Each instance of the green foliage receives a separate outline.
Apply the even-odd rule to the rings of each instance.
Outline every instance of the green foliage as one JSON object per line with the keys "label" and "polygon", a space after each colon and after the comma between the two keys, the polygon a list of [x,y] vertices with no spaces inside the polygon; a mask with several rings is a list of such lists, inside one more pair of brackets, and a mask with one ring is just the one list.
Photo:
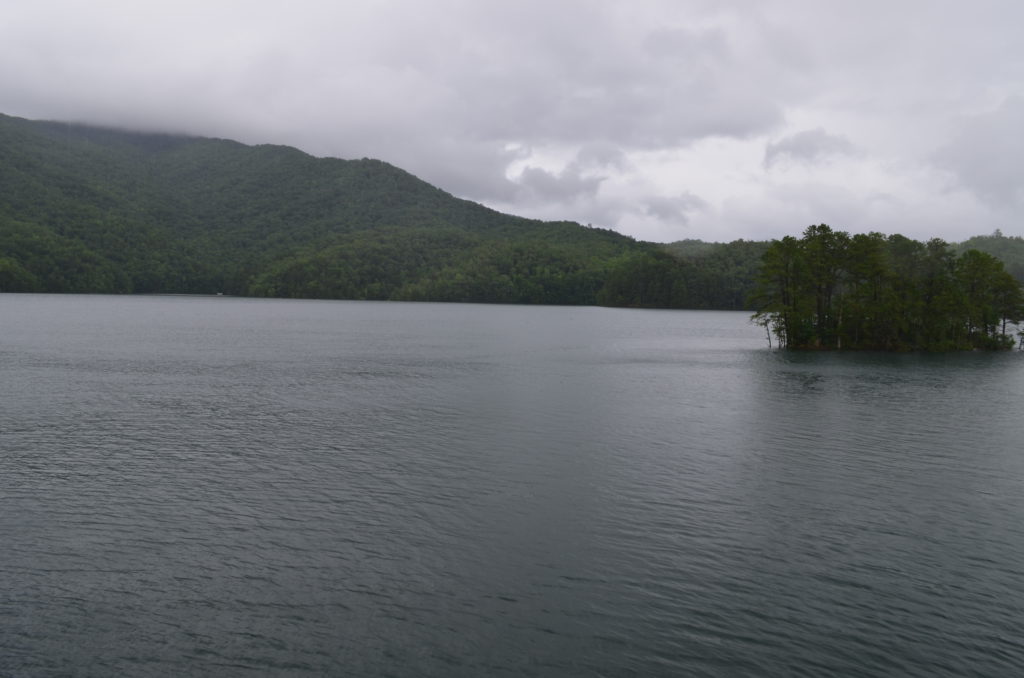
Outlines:
{"label": "green foliage", "polygon": [[450,195],[393,166],[374,160],[317,159],[285,146],[247,146],[230,141],[129,133],[80,126],[33,122],[0,115],[0,290],[224,293],[292,297],[376,299],[413,299],[533,303],[594,304],[611,262],[631,252],[657,249],[616,233],[565,222],[547,223],[506,215]]}
{"label": "green foliage", "polygon": [[659,250],[636,252],[616,260],[609,272],[606,283],[598,298],[599,303],[612,306],[663,308],[734,310],[751,309],[750,300],[762,256],[769,244],[740,240],[725,244],[689,240],[662,246]]}
{"label": "green foliage", "polygon": [[998,258],[1003,262],[1006,270],[1020,282],[1024,285],[1024,238],[1017,236],[1012,237],[1003,235],[1001,231],[997,229],[993,234],[985,236],[975,236],[955,246],[956,252],[960,254],[971,249],[975,249]]}
{"label": "green foliage", "polygon": [[1007,325],[1024,319],[1024,295],[1019,284],[995,257],[977,250],[968,250],[957,258],[950,246],[937,238],[923,244],[896,234],[887,238],[879,233],[852,236],[823,225],[807,227],[801,239],[789,237],[771,243],[764,256],[756,298],[758,309],[754,319],[772,330],[784,347],[803,349],[945,350],[1009,348],[1014,342],[1006,333]]}

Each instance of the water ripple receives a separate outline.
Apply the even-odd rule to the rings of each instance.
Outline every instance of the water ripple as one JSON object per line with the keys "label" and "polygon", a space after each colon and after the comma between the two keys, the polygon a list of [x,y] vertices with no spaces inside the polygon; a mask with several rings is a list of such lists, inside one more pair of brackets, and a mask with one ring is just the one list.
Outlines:
{"label": "water ripple", "polygon": [[673,676],[1004,676],[1024,673],[1024,475],[1018,405],[1024,398],[1024,365],[1018,356],[794,356],[762,350],[763,339],[741,314],[629,312],[617,310],[0,295],[0,377],[7,388],[0,400],[0,568],[5,594],[0,609],[0,674],[16,676],[200,675]]}

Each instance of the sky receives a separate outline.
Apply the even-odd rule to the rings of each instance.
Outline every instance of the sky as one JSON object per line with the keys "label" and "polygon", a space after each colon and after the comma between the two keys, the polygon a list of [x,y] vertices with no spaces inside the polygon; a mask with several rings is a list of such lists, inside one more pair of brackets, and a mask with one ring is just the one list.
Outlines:
{"label": "sky", "polygon": [[851,233],[875,231],[956,241],[997,230],[1024,236],[1024,39],[1024,4],[1016,0],[511,0],[147,0],[6,0],[0,27],[0,114],[289,145],[316,156],[384,159],[453,194],[509,213],[543,219],[577,221],[651,241],[769,239],[798,234],[808,225],[823,223]]}

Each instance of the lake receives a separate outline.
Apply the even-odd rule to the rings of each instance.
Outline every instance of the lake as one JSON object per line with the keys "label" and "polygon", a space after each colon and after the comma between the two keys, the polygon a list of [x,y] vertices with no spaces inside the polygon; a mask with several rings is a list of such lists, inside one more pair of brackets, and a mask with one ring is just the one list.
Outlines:
{"label": "lake", "polygon": [[0,670],[2,676],[1024,676],[1024,354],[891,355],[778,352],[745,313],[178,297],[6,295],[0,297]]}

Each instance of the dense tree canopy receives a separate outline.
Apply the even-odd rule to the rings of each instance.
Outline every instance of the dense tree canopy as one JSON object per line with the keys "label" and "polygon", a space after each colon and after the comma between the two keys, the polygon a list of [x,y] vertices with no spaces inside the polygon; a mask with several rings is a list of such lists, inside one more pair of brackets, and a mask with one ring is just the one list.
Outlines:
{"label": "dense tree canopy", "polygon": [[619,259],[659,248],[610,231],[564,222],[542,222],[498,213],[478,204],[456,198],[380,160],[317,159],[288,147],[244,145],[223,140],[134,133],[0,117],[0,291],[136,293],[217,293],[321,298],[404,299],[593,304],[608,271]]}
{"label": "dense tree canopy", "polygon": [[772,242],[765,253],[756,294],[757,312],[754,318],[773,332],[783,347],[803,349],[954,350],[977,348],[1008,348],[1015,342],[1007,333],[1007,323],[1024,319],[1024,294],[1018,281],[1007,272],[999,259],[973,248],[957,257],[950,245],[936,238],[924,244],[898,235],[886,237],[878,233],[850,235],[823,225],[809,226],[800,239],[788,237]]}

